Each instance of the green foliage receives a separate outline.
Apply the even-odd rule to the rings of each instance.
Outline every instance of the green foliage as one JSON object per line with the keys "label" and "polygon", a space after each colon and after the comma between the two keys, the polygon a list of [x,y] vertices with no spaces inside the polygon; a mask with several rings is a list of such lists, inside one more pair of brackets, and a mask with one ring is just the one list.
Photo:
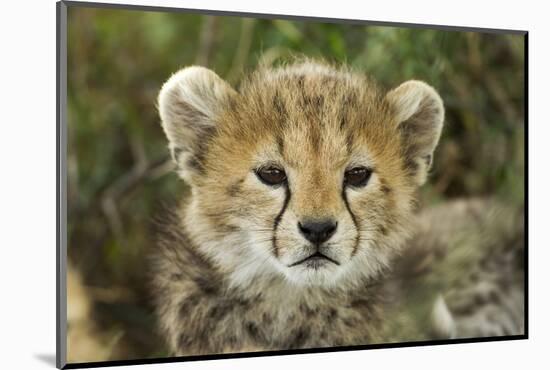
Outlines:
{"label": "green foliage", "polygon": [[[155,100],[162,83],[174,72],[183,66],[193,64],[206,65],[236,85],[244,73],[260,63],[277,64],[294,55],[304,55],[350,65],[376,78],[383,87],[391,88],[408,79],[424,79],[440,92],[446,105],[446,125],[441,143],[437,151],[431,182],[422,191],[423,203],[437,202],[452,197],[498,195],[513,203],[522,204],[524,192],[524,72],[523,37],[465,32],[411,29],[347,24],[190,15],[191,14],[98,9],[69,8],[68,34],[69,228],[69,257],[82,272],[88,285],[106,288],[121,288],[134,292],[132,300],[123,303],[132,306],[134,314],[122,319],[127,351],[118,355],[145,357],[165,351],[151,333],[151,316],[147,298],[144,254],[154,243],[154,216],[164,204],[174,204],[186,188],[169,169],[165,139],[159,123]],[[111,325],[116,310],[105,308],[105,326]],[[141,330],[143,335],[128,335]]]}

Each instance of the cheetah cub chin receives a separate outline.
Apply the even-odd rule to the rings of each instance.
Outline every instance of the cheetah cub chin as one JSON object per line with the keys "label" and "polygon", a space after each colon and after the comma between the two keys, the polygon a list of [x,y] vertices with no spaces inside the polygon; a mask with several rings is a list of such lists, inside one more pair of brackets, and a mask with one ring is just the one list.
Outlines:
{"label": "cheetah cub chin", "polygon": [[163,86],[158,99],[161,120],[178,173],[192,190],[181,207],[169,217],[153,259],[153,286],[160,326],[174,354],[178,355],[368,344],[374,340],[385,296],[379,283],[381,276],[409,236],[417,188],[425,182],[443,126],[444,110],[441,98],[433,88],[421,81],[408,81],[386,93],[362,74],[307,60],[278,68],[263,68],[250,75],[236,90],[210,70],[196,66],[185,68],[174,74]]}

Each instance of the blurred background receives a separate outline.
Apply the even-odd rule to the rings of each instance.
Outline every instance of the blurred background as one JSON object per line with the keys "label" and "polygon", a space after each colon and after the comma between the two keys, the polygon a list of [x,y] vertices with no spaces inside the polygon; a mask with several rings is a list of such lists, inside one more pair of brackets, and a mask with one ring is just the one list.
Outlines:
{"label": "blurred background", "polygon": [[155,244],[154,218],[166,207],[174,205],[186,191],[186,186],[173,172],[155,104],[157,94],[163,82],[181,67],[192,64],[208,66],[236,87],[244,74],[260,63],[275,65],[298,54],[347,64],[375,77],[384,87],[391,88],[408,79],[423,79],[439,91],[446,105],[446,126],[436,154],[431,180],[421,191],[421,205],[427,206],[455,198],[490,195],[500,197],[508,203],[522,205],[524,193],[524,37],[516,35],[412,29],[304,21],[291,21],[155,12],[68,7],[68,251],[70,264],[68,280],[68,361],[75,362],[157,357],[169,355],[161,339],[157,336],[147,286],[145,252]]}

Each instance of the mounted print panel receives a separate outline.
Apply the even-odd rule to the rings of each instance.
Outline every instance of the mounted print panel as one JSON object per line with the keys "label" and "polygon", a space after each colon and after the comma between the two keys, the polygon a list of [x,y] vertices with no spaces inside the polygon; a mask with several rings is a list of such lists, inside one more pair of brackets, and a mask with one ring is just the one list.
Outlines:
{"label": "mounted print panel", "polygon": [[182,361],[241,356],[273,355],[527,338],[526,281],[526,32],[252,14],[69,2],[58,3],[59,204],[58,287],[58,366],[70,368],[103,365]]}

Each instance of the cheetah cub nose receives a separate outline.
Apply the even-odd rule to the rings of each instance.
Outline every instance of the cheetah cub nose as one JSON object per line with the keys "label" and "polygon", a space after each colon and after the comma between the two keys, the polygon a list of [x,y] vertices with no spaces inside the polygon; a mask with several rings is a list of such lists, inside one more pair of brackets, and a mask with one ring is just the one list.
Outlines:
{"label": "cheetah cub nose", "polygon": [[323,220],[308,220],[304,222],[298,222],[298,227],[302,235],[309,241],[315,244],[320,244],[330,239],[330,238],[335,232],[337,228],[337,222],[329,219],[325,219]]}

